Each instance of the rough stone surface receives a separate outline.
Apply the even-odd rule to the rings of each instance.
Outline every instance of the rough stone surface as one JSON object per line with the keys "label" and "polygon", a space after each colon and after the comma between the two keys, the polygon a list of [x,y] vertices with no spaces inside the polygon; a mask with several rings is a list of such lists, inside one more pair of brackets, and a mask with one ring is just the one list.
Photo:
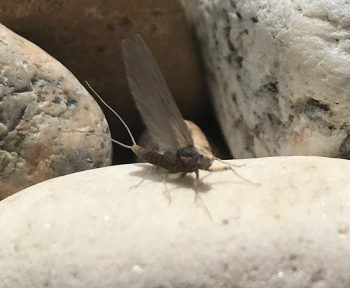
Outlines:
{"label": "rough stone surface", "polygon": [[[195,199],[193,175],[173,181],[168,180],[167,186],[171,199],[169,203],[160,171],[149,172],[150,167],[143,164],[126,165],[86,171],[52,179],[26,189],[0,202],[0,288],[41,287],[139,287],[214,287],[269,288],[285,287],[294,288],[327,287],[350,288],[350,181],[350,160],[312,157],[278,157],[246,160],[237,160],[231,163],[246,165],[235,170],[245,177],[260,184],[256,186],[234,176],[231,171],[212,173],[201,172],[202,184],[198,186],[199,194]],[[139,185],[133,188],[141,179],[146,179]]]}
{"label": "rough stone surface", "polygon": [[182,0],[196,27],[202,46],[208,73],[208,79],[217,116],[232,153],[237,157],[256,157],[276,155],[320,155],[345,158],[350,159],[350,29],[350,1],[309,1],[297,0],[293,1],[243,0]]}
{"label": "rough stone surface", "polygon": [[[49,178],[92,168],[109,165],[111,161],[111,147],[110,136],[107,123],[101,110],[95,101],[73,75],[61,64],[35,45],[0,25],[0,199],[12,194],[19,190]],[[78,130],[86,132],[74,132]]]}
{"label": "rough stone surface", "polygon": [[[166,1],[162,0],[154,0],[138,1],[136,6],[134,1],[88,0],[73,1],[69,0],[52,1],[42,0],[30,1],[13,0],[9,1],[0,1],[0,16],[1,22],[14,31],[37,44],[65,65],[83,83],[86,79],[93,86],[108,103],[117,110],[129,125],[136,138],[142,131],[142,125],[127,85],[124,68],[121,58],[120,42],[123,38],[132,38],[137,33],[141,34],[149,46],[160,65],[171,91],[185,117],[197,121],[208,116],[209,103],[202,74],[197,48],[192,27],[187,20],[179,0]],[[113,137],[123,142],[130,141],[122,126],[109,111],[103,107],[106,114]],[[125,156],[118,154],[118,160]]]}

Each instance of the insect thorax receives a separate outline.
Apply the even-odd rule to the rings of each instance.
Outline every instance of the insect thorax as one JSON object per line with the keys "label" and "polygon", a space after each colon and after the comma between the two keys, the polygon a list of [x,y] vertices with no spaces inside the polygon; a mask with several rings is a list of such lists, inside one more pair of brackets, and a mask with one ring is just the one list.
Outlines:
{"label": "insect thorax", "polygon": [[211,165],[213,160],[199,153],[197,149],[193,146],[189,145],[181,148],[176,152],[177,160],[177,161],[180,165],[179,169],[183,168],[181,172],[194,172],[198,170],[199,169],[204,170],[208,170]]}

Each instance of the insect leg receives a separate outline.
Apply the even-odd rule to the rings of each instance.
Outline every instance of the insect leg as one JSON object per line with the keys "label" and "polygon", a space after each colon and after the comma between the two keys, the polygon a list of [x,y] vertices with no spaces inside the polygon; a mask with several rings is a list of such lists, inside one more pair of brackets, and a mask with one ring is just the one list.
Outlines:
{"label": "insect leg", "polygon": [[197,187],[199,183],[199,170],[198,168],[195,172],[196,176],[195,185],[195,187]]}
{"label": "insect leg", "polygon": [[[194,200],[196,204],[199,204],[200,202],[200,205],[208,215],[211,220],[213,220],[213,218],[209,210],[209,209],[200,195],[198,189],[198,184],[196,184],[197,183],[199,183],[199,179],[196,178],[196,181],[193,189],[194,189],[195,193],[195,198]],[[197,170],[196,172],[198,172]],[[197,173],[196,174],[197,176]],[[198,174],[199,176],[199,173]]]}
{"label": "insect leg", "polygon": [[156,168],[157,167],[152,165],[148,170],[143,177],[137,184],[130,186],[130,189],[132,189],[136,188],[142,184],[153,170],[156,169]]}
{"label": "insect leg", "polygon": [[168,189],[166,179],[167,181],[167,175],[164,174],[163,181],[163,182],[165,189],[164,193],[166,198],[168,199],[168,203],[170,206],[171,202],[171,195],[169,190]]}

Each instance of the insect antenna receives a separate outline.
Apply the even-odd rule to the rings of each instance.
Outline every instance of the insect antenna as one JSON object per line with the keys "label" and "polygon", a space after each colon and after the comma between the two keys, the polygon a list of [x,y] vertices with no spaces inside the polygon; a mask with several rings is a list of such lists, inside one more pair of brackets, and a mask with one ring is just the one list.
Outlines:
{"label": "insect antenna", "polygon": [[[85,81],[87,85],[89,88],[100,101],[118,118],[126,129],[132,141],[133,145],[137,145],[135,140],[129,128],[125,122],[122,118],[111,106],[106,103],[103,99],[91,86],[87,81]],[[125,144],[113,139],[111,139],[112,141],[113,142],[123,147],[131,149],[132,146],[128,145]]]}

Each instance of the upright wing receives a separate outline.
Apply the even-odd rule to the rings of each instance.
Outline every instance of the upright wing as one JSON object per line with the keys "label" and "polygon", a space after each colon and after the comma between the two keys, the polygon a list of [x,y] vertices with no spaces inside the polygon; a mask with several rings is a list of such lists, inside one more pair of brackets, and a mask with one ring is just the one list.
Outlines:
{"label": "upright wing", "polygon": [[166,151],[172,151],[184,146],[193,145],[193,140],[190,132],[168,88],[164,78],[157,63],[146,44],[140,35],[136,35],[135,41],[127,40],[123,40],[122,45],[122,53],[130,89],[136,104],[151,137],[161,150]]}

